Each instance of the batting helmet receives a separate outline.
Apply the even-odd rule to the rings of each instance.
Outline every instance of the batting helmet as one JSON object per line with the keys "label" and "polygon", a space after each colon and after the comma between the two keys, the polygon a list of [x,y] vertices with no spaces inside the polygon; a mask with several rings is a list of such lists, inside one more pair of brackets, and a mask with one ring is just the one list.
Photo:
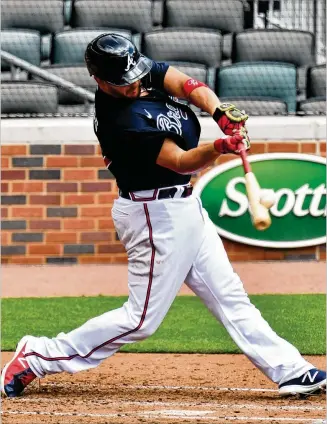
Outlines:
{"label": "batting helmet", "polygon": [[124,86],[129,85],[141,79],[150,71],[152,64],[152,60],[139,53],[137,47],[128,39],[120,35],[111,33],[106,33],[97,37],[88,44],[85,53],[85,60],[89,73],[115,86]]}

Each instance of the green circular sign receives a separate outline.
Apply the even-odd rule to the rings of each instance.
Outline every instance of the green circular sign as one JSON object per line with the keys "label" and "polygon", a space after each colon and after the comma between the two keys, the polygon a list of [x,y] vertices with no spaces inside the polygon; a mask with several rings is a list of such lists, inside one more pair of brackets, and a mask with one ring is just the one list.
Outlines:
{"label": "green circular sign", "polygon": [[321,244],[326,242],[326,162],[325,158],[312,155],[284,153],[249,156],[253,171],[262,189],[269,189],[274,191],[276,203],[269,211],[272,219],[272,224],[266,231],[257,231],[252,224],[246,194],[244,172],[241,160],[237,159],[212,169],[201,177],[197,182],[194,189],[196,193],[200,195],[203,205],[216,227],[219,234],[226,238],[246,244],[265,247],[282,248],[295,248]]}

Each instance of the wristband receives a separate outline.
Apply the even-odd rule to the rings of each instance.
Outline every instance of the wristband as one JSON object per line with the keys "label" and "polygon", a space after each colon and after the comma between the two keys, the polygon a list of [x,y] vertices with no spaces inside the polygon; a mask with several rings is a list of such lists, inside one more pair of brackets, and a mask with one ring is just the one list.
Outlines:
{"label": "wristband", "polygon": [[193,90],[194,90],[200,87],[208,87],[207,85],[195,79],[190,78],[185,82],[183,86],[183,90],[186,95],[187,99],[189,97]]}

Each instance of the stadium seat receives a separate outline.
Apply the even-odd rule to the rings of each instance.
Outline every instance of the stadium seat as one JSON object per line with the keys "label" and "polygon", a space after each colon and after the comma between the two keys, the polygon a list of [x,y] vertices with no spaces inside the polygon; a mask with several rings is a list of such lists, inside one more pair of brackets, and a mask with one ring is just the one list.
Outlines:
{"label": "stadium seat", "polygon": [[318,97],[326,97],[326,64],[322,64],[317,66],[309,67],[307,71],[307,98]]}
{"label": "stadium seat", "polygon": [[166,29],[149,32],[144,35],[143,47],[142,52],[146,55],[155,60],[162,61],[168,61],[190,62],[203,64],[209,67],[217,67],[221,64],[222,48],[222,35],[218,31],[202,29],[181,28],[179,29]]}
{"label": "stadium seat", "polygon": [[192,2],[185,0],[166,0],[164,26],[171,27],[184,27],[201,28],[216,29],[223,33],[223,58],[228,60],[231,56],[231,33],[243,31],[244,25],[244,6],[242,0],[222,0],[218,1],[212,0],[200,0]]}
{"label": "stadium seat", "polygon": [[[41,37],[39,31],[27,30],[7,29],[9,30],[1,30],[1,49],[31,63],[32,65],[40,66],[41,60]],[[10,66],[7,62],[3,61],[1,63],[1,72],[6,71],[10,69]]]}
{"label": "stadium seat", "polygon": [[164,26],[173,27],[178,27],[207,28],[216,29],[224,33],[239,32],[243,30],[244,24],[244,8],[242,0],[198,0],[194,1],[180,0],[166,0]]}
{"label": "stadium seat", "polygon": [[122,35],[128,38],[131,38],[131,32],[126,30],[102,28],[97,29],[80,29],[68,30],[55,34],[53,41],[51,59],[51,63],[58,64],[85,64],[84,58],[85,50],[89,42],[100,34],[108,32],[114,32]]}
{"label": "stadium seat", "polygon": [[42,34],[47,33],[53,33],[62,30],[64,26],[63,1],[61,0],[1,0],[1,28],[4,29],[10,28],[29,29],[39,30]]}
{"label": "stadium seat", "polygon": [[157,61],[176,62],[184,62],[205,65],[207,69],[207,82],[210,87],[214,89],[215,79],[215,68],[219,67],[222,59],[222,34],[215,30],[182,28],[174,29],[167,29],[150,32],[144,35],[142,53]]}
{"label": "stadium seat", "polygon": [[299,104],[298,111],[304,113],[302,114],[311,115],[326,115],[326,97],[316,97],[307,100],[301,101]]}
{"label": "stadium seat", "polygon": [[58,95],[57,88],[53,85],[29,81],[27,82],[16,82],[3,82],[1,88],[1,111],[2,115],[7,114],[52,114],[57,112],[58,102]]}
{"label": "stadium seat", "polygon": [[267,97],[224,97],[220,98],[221,102],[227,103],[231,103],[237,106],[240,110],[244,110],[251,116],[269,116],[286,115],[288,114],[287,105],[285,102],[278,99],[274,99]]}
{"label": "stadium seat", "polygon": [[216,83],[216,91],[219,97],[225,98],[244,97],[267,97],[284,101],[287,105],[288,112],[296,112],[296,67],[292,64],[276,62],[251,62],[249,63],[241,63],[221,68],[218,72]]}
{"label": "stadium seat", "polygon": [[[93,77],[90,77],[86,67],[84,66],[78,66],[72,65],[68,66],[58,65],[53,65],[41,67],[51,73],[90,91],[94,92],[97,86],[97,85]],[[59,105],[80,105],[86,102],[79,96],[75,95],[75,94],[64,89],[59,89],[58,95],[58,99]]]}
{"label": "stadium seat", "polygon": [[291,63],[298,67],[311,65],[315,63],[314,46],[314,36],[311,32],[292,30],[257,29],[255,30],[248,30],[234,35],[233,39],[232,58],[233,62],[271,61],[278,62],[286,62]]}
{"label": "stadium seat", "polygon": [[141,33],[146,32],[152,29],[152,0],[74,0],[71,23],[71,27],[108,27],[128,29],[134,33]]}

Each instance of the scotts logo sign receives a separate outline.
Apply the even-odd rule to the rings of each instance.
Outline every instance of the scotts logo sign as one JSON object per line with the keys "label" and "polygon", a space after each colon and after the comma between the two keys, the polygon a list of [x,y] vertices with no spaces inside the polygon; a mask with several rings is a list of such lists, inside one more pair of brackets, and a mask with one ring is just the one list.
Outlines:
{"label": "scotts logo sign", "polygon": [[203,205],[221,236],[238,242],[256,246],[279,248],[294,248],[322,244],[326,242],[326,162],[324,158],[312,155],[283,153],[250,156],[250,160],[252,168],[262,189],[273,189],[276,197],[276,203],[270,210],[272,221],[271,227],[264,231],[258,231],[252,225],[248,209],[243,168],[240,158],[214,168],[200,178],[195,186],[195,193],[200,194]]}

